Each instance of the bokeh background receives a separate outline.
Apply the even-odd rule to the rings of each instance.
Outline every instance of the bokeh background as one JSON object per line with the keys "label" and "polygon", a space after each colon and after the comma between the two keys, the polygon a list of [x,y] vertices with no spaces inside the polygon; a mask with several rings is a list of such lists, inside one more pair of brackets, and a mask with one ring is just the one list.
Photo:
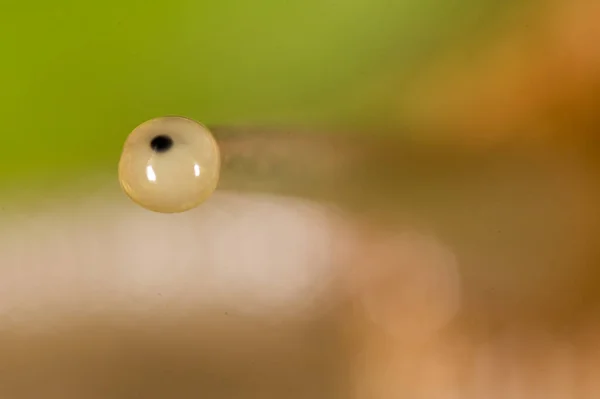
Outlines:
{"label": "bokeh background", "polygon": [[[600,341],[596,340],[598,323],[600,200],[597,131],[600,127],[600,3],[582,0],[527,1],[425,0],[188,1],[22,2],[7,0],[0,7],[0,140],[5,151],[0,160],[0,300],[2,308],[0,347],[0,391],[12,397],[112,397],[193,395],[200,391],[226,398],[250,392],[257,398],[279,397],[290,390],[302,397],[347,397],[362,380],[368,387],[360,398],[396,397],[400,393],[424,397],[495,397],[592,398],[598,395]],[[307,132],[341,135],[352,129],[363,137],[367,158],[383,178],[363,181],[351,193],[370,193],[368,207],[377,218],[333,212],[322,204],[291,198],[224,193],[194,212],[166,218],[134,207],[118,190],[116,168],[125,136],[142,121],[166,114],[181,114],[214,126],[301,126],[314,150],[318,138]],[[425,225],[428,238],[396,237],[399,230],[418,230]],[[252,169],[238,172],[240,182],[265,177]],[[399,213],[405,216],[403,228],[380,223]],[[289,152],[302,177],[302,151]],[[400,276],[392,277],[384,270],[402,263]],[[343,366],[357,363],[361,371],[347,375]],[[425,345],[420,338],[435,326],[436,334]],[[320,312],[305,312],[307,302],[319,304]],[[343,307],[366,302],[356,313]],[[304,187],[293,190],[300,198],[311,191]],[[289,189],[297,180],[279,176]],[[262,143],[245,136],[254,149]],[[351,202],[336,196],[336,206]]]}
{"label": "bokeh background", "polygon": [[555,2],[428,1],[348,1],[306,1],[294,5],[275,1],[167,2],[107,2],[95,5],[72,1],[29,3],[7,1],[2,7],[2,98],[3,140],[10,149],[4,156],[3,185],[29,179],[58,182],[70,174],[84,174],[95,168],[112,168],[118,158],[120,144],[134,125],[159,114],[185,114],[209,124],[284,123],[378,124],[411,135],[416,129],[461,130],[467,123],[472,130],[490,130],[486,122],[502,132],[498,119],[523,122],[524,114],[549,101],[543,93],[552,92],[555,97],[583,95],[584,87],[591,90],[597,58],[591,5]]}

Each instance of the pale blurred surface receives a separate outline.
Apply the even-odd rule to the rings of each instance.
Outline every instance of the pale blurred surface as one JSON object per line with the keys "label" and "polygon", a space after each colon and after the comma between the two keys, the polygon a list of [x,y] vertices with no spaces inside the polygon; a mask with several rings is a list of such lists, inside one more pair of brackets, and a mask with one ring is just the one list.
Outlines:
{"label": "pale blurred surface", "polygon": [[148,212],[127,201],[113,184],[87,201],[69,202],[3,220],[0,263],[0,350],[3,359],[0,368],[0,394],[6,398],[63,398],[198,397],[277,397],[284,394],[294,397],[331,397],[333,368],[341,360],[333,339],[334,323],[323,319],[332,312],[334,265],[330,247],[334,240],[335,220],[323,210],[299,200],[219,193],[205,206],[181,215],[163,215]]}
{"label": "pale blurred surface", "polygon": [[[600,367],[595,325],[598,281],[595,239],[598,226],[594,177],[570,157],[547,157],[494,158],[502,167],[478,170],[479,186],[463,186],[457,201],[414,208],[419,217],[382,221],[379,215],[351,212],[307,200],[264,194],[218,192],[206,205],[185,214],[159,215],[140,209],[119,192],[116,182],[99,179],[95,194],[52,201],[34,211],[17,205],[2,219],[0,261],[0,350],[3,355],[0,377],[2,393],[9,398],[122,397],[255,397],[392,398],[405,395],[427,398],[548,398],[594,398]],[[518,160],[540,169],[525,174]],[[403,203],[410,212],[411,201]]]}

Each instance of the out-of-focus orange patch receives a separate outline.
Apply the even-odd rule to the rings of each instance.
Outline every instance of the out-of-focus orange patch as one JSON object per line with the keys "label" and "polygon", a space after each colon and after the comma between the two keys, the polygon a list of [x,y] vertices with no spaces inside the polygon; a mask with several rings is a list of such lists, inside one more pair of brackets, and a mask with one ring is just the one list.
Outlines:
{"label": "out-of-focus orange patch", "polygon": [[573,135],[573,130],[566,127],[579,126],[583,123],[600,124],[594,111],[600,99],[600,2],[572,1],[559,3],[536,18],[523,18],[507,28],[507,34],[497,40],[489,47],[473,55],[455,51],[422,73],[407,92],[402,93],[397,114],[399,118],[408,119],[411,126],[419,130],[443,132],[480,142],[486,142],[521,136]]}

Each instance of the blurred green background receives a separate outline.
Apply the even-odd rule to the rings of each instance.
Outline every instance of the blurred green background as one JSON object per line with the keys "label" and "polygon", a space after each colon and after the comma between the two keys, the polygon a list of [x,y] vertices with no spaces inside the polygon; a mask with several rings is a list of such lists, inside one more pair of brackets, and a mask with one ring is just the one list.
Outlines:
{"label": "blurred green background", "polygon": [[484,0],[306,0],[298,3],[272,0],[246,1],[192,1],[180,0],[149,2],[140,0],[89,2],[66,0],[55,2],[6,1],[2,3],[0,14],[1,59],[0,68],[0,112],[3,122],[0,137],[5,149],[0,170],[0,184],[5,188],[42,184],[47,188],[95,170],[115,170],[123,141],[131,129],[144,120],[166,114],[183,114],[210,124],[294,123],[307,124],[360,124],[385,118],[390,94],[370,89],[380,76],[393,76],[396,84],[392,93],[402,93],[403,82],[410,82],[414,74],[451,48],[486,45],[484,39],[503,26],[502,21],[513,5]]}

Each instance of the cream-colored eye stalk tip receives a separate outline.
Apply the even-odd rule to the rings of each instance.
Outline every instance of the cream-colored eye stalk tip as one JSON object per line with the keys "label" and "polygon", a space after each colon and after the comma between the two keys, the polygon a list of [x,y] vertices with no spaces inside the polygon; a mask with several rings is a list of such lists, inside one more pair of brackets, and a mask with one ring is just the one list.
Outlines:
{"label": "cream-colored eye stalk tip", "polygon": [[211,132],[199,123],[187,118],[171,116],[173,117],[161,117],[144,122],[132,131],[125,142],[118,169],[120,184],[126,194],[136,203],[149,210],[162,213],[174,213],[187,211],[199,205],[211,196],[218,184],[220,169],[220,153],[219,148]]}

